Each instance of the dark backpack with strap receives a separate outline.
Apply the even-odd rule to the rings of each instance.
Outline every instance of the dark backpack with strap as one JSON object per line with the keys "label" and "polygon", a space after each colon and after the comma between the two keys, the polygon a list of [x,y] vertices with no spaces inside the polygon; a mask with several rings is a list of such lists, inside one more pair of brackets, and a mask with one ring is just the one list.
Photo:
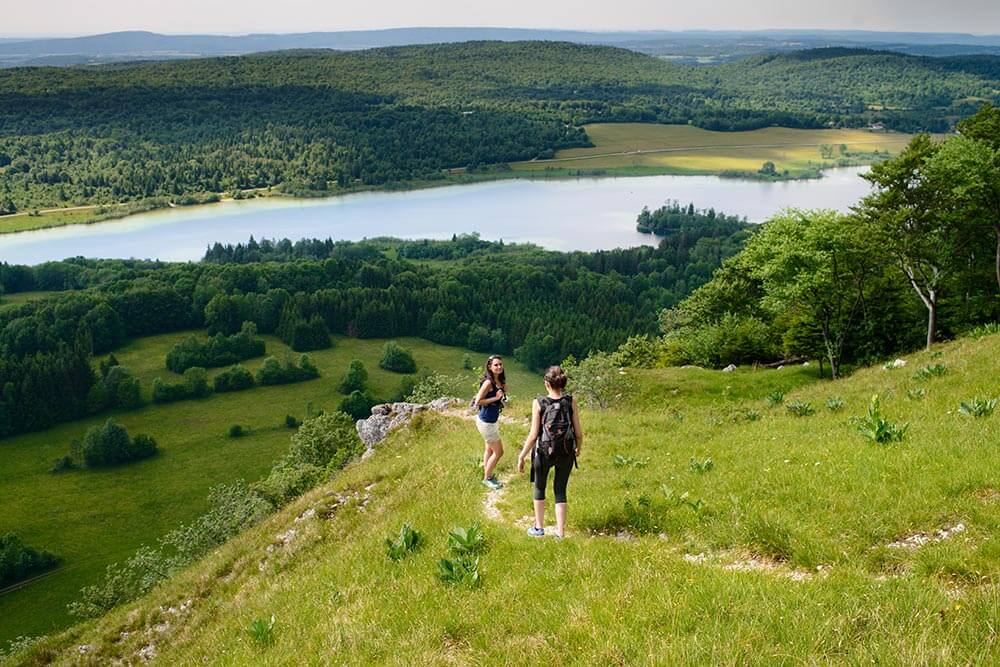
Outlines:
{"label": "dark backpack with strap", "polygon": [[536,443],[536,452],[544,460],[558,460],[568,458],[575,458],[575,436],[573,429],[572,397],[567,394],[558,399],[553,399],[547,396],[537,398],[541,411],[541,427],[538,439]]}

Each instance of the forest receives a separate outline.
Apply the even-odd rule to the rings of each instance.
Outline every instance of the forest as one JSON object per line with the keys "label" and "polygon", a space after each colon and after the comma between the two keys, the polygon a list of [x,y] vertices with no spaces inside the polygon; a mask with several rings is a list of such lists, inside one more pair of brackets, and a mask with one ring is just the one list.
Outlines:
{"label": "forest", "polygon": [[582,124],[597,122],[689,123],[712,130],[748,130],[775,125],[806,128],[863,127],[875,122],[900,131],[944,131],[986,101],[998,101],[1000,56],[930,58],[852,49],[825,49],[754,57],[708,68],[681,65],[622,49],[551,42],[471,42],[376,49],[355,52],[299,51],[200,60],[62,68],[13,68],[0,73],[0,214],[53,206],[114,203],[156,199],[183,203],[192,197],[277,188],[293,194],[321,194],[356,188],[445,178],[448,169],[469,169],[552,156],[558,149],[590,145]]}
{"label": "forest", "polygon": [[[41,299],[0,309],[0,436],[35,430],[112,408],[131,409],[141,404],[142,391],[127,369],[107,362],[95,369],[95,359],[135,337],[188,329],[204,329],[211,339],[190,338],[171,349],[164,362],[175,373],[203,372],[202,367],[223,365],[266,353],[257,334],[275,334],[297,352],[329,347],[331,332],[364,338],[418,336],[439,343],[513,355],[535,368],[572,355],[582,357],[597,349],[612,349],[633,335],[655,332],[659,310],[675,305],[695,288],[707,282],[722,260],[738,250],[745,231],[723,236],[707,227],[665,238],[658,246],[609,251],[561,253],[530,246],[485,242],[473,236],[430,242],[380,240],[355,243],[311,240],[256,241],[208,249],[204,262],[179,264],[129,260],[69,260],[30,267],[0,264],[0,285],[6,294],[40,289],[57,292]],[[153,388],[156,401],[176,400],[191,395],[189,377]],[[405,258],[410,255],[456,258],[432,265]]]}
{"label": "forest", "polygon": [[822,376],[825,363],[833,379],[842,375],[845,367],[873,364],[891,354],[924,346],[929,350],[937,341],[972,331],[996,331],[1000,311],[1000,109],[988,105],[958,124],[959,133],[935,144],[926,133],[917,135],[900,155],[875,165],[866,176],[874,190],[845,215],[830,211],[786,211],[765,222],[738,253],[725,260],[714,276],[676,307],[660,313],[661,339],[632,341],[632,354],[642,354],[646,363],[691,364],[714,366],[785,359],[798,360],[818,359]]}

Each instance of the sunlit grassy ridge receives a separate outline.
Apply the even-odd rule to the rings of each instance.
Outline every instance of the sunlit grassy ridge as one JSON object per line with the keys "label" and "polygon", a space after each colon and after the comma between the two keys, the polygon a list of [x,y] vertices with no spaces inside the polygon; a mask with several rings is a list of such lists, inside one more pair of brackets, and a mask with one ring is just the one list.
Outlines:
{"label": "sunlit grassy ridge", "polygon": [[[0,595],[0,648],[17,635],[40,635],[64,627],[70,622],[65,605],[78,598],[80,587],[95,583],[108,564],[128,558],[141,544],[153,544],[166,533],[206,510],[209,488],[238,479],[257,481],[288,448],[291,431],[283,425],[287,413],[303,420],[310,405],[314,412],[335,410],[344,397],[336,390],[352,359],[361,359],[369,372],[369,385],[377,397],[389,398],[397,391],[404,376],[377,368],[384,340],[335,337],[334,348],[309,353],[322,377],[307,382],[213,395],[209,398],[161,405],[151,404],[130,412],[117,412],[112,416],[134,433],[148,433],[157,440],[161,454],[148,461],[109,470],[80,470],[56,475],[48,472],[56,459],[68,453],[71,439],[81,438],[90,426],[104,422],[108,413],[42,431],[8,438],[0,442],[0,532],[15,531],[28,543],[61,555],[64,564],[45,579],[16,591]],[[165,369],[164,358],[171,346],[189,336],[189,331],[135,339],[115,352],[117,358],[139,378],[147,401],[154,377],[177,383],[180,377]],[[400,343],[413,351],[420,373],[433,370],[448,375],[465,374],[469,379],[469,396],[475,387],[474,371],[462,371],[463,350],[404,337]],[[534,377],[520,365],[509,361],[509,373],[514,383],[524,386]],[[265,336],[267,352],[281,358],[291,350],[274,336]],[[235,440],[226,436],[232,424],[241,424],[250,434]],[[244,362],[252,372],[262,363],[263,357]],[[478,366],[484,355],[470,353]]]}
{"label": "sunlit grassy ridge", "polygon": [[[1000,336],[964,340],[911,356],[904,369],[867,368],[838,383],[815,380],[815,368],[722,372],[691,368],[633,371],[641,390],[631,401],[602,413],[588,410],[582,416],[587,438],[579,469],[571,478],[568,540],[524,536],[522,518],[530,512],[530,486],[510,469],[524,425],[508,425],[504,431],[509,451],[500,472],[511,480],[499,501],[500,519],[486,519],[476,463],[480,442],[470,422],[436,415],[392,436],[371,460],[352,465],[335,479],[159,588],[145,599],[35,648],[34,659],[95,663],[154,651],[163,664],[371,664],[700,664],[983,663],[1000,659],[995,630],[1000,619],[996,582],[1000,571],[1000,477],[994,464],[1000,447],[1000,414],[976,418],[958,414],[959,401],[996,395]],[[434,576],[451,526],[482,522],[489,545],[480,562],[481,588],[447,587]],[[888,420],[910,424],[903,442],[876,446],[860,436],[850,418],[864,413],[876,392]],[[386,557],[383,542],[406,521],[424,535],[423,547],[396,564]],[[248,632],[251,621],[274,616],[273,645],[255,641]],[[525,416],[531,387],[518,387],[518,400],[507,414]],[[890,547],[891,542],[925,533],[929,543],[913,549]],[[946,366],[944,375],[915,381],[914,372],[930,363]],[[816,413],[798,418],[785,407],[794,401],[809,402]],[[714,460],[707,472],[694,471],[690,458]],[[935,529],[964,527],[935,543]],[[832,413],[825,403],[839,396],[844,408]],[[765,399],[784,391],[784,404]]]}

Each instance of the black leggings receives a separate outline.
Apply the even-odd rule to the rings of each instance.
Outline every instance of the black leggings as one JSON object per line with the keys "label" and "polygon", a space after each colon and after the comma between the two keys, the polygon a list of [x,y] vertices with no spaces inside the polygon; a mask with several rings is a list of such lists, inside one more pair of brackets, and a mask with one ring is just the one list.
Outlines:
{"label": "black leggings", "polygon": [[534,456],[532,461],[533,495],[534,500],[545,500],[548,475],[550,469],[555,468],[554,483],[555,503],[566,503],[566,487],[574,463],[572,458],[565,458],[554,461],[543,462],[539,456]]}

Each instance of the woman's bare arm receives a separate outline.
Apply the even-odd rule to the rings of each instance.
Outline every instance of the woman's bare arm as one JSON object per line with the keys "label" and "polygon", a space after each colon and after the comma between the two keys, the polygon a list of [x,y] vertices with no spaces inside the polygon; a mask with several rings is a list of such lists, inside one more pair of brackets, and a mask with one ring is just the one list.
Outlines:
{"label": "woman's bare arm", "polygon": [[495,396],[489,399],[484,398],[492,386],[490,380],[484,380],[476,396],[476,405],[482,406],[483,405],[488,405],[496,402],[502,400],[502,395],[499,393]]}
{"label": "woman's bare arm", "polygon": [[532,421],[530,430],[523,447],[518,457],[518,471],[523,473],[525,460],[532,451],[541,429],[541,409],[537,399],[532,401]]}
{"label": "woman's bare arm", "polygon": [[580,426],[579,413],[575,395],[572,399],[572,418],[576,447],[576,455],[579,456],[582,447],[583,437],[582,427]]}

